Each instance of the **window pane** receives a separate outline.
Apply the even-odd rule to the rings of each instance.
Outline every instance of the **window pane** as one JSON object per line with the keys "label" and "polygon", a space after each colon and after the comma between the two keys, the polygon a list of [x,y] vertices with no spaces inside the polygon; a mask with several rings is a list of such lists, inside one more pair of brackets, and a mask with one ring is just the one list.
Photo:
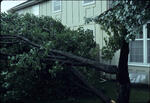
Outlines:
{"label": "window pane", "polygon": [[54,11],[56,11],[60,10],[60,6],[54,6]]}
{"label": "window pane", "polygon": [[56,0],[53,2],[54,8],[53,6],[54,11],[58,11],[61,10],[61,1],[60,0]]}
{"label": "window pane", "polygon": [[54,6],[59,6],[60,5],[60,1],[54,1]]}
{"label": "window pane", "polygon": [[95,1],[93,0],[84,0],[84,4],[89,3]]}
{"label": "window pane", "polygon": [[141,40],[135,40],[137,41],[132,41],[130,44],[130,62],[143,62],[143,41]]}
{"label": "window pane", "polygon": [[139,32],[140,33],[136,35],[136,39],[142,39],[143,37],[143,27],[141,27]]}
{"label": "window pane", "polygon": [[147,52],[148,58],[147,59],[149,64],[150,62],[150,40],[148,40],[147,43]]}
{"label": "window pane", "polygon": [[147,26],[147,38],[150,38],[150,23],[148,23]]}

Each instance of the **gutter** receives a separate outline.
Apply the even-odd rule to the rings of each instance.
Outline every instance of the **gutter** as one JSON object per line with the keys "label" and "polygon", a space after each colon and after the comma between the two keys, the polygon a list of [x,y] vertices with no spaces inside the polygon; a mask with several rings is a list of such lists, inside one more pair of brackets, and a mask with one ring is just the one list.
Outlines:
{"label": "gutter", "polygon": [[8,10],[7,12],[13,13],[20,10],[34,5],[38,4],[42,2],[45,2],[47,0],[29,0],[27,1],[22,3]]}

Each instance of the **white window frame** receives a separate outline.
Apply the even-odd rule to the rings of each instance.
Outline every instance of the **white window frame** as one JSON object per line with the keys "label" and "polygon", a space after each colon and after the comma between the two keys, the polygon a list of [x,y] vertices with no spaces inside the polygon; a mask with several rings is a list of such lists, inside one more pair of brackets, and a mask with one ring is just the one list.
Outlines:
{"label": "white window frame", "polygon": [[[62,1],[60,0],[52,0],[52,12],[54,13],[61,12],[62,8]],[[56,1],[60,1],[60,10],[54,10],[54,4]]]}
{"label": "white window frame", "polygon": [[141,66],[150,67],[150,63],[148,63],[147,56],[147,40],[150,40],[150,38],[147,38],[147,24],[150,23],[150,21],[147,22],[147,23],[143,25],[143,38],[141,39],[135,39],[138,40],[143,40],[143,63],[131,62],[130,61],[130,53],[129,56],[129,60],[127,61],[129,61],[128,65],[135,66]]}
{"label": "white window frame", "polygon": [[85,3],[84,0],[82,2],[83,7],[84,6],[91,5],[95,3],[95,0],[92,1],[88,3]]}
{"label": "white window frame", "polygon": [[148,36],[147,30],[148,32],[147,28],[147,24],[150,24],[150,21],[148,21],[145,26],[145,31],[146,29],[145,33],[146,31],[146,36],[145,40],[146,38],[145,42],[146,42],[145,44],[146,48],[145,53],[146,55],[145,56],[146,60],[145,58],[147,65],[148,63],[149,65],[150,67],[150,63],[149,63],[148,62],[147,58],[148,60],[147,56],[148,57],[147,53],[148,55],[147,50],[148,52],[147,47],[147,43],[149,39],[150,41],[150,38],[146,37]]}
{"label": "white window frame", "polygon": [[32,12],[35,16],[39,16],[39,5],[34,5],[32,8]]}

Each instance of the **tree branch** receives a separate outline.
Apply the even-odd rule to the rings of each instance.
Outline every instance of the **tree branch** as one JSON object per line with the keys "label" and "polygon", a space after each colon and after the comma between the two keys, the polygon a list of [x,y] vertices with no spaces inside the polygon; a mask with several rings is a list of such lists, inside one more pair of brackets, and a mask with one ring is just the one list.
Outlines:
{"label": "tree branch", "polygon": [[64,52],[57,50],[51,50],[50,52],[56,53],[60,55],[66,56],[66,57],[79,62],[87,66],[92,67],[99,71],[101,71],[112,74],[116,74],[117,72],[117,67],[115,66],[108,65],[100,63],[99,62],[88,59],[74,55],[70,53],[66,52],[62,51]]}
{"label": "tree branch", "polygon": [[[108,65],[100,63],[96,61],[85,58],[78,56],[75,55],[67,52],[56,50],[50,50],[50,53],[52,53],[56,54],[60,56],[63,56],[70,60],[74,60],[74,61],[79,63],[85,66],[87,66],[93,68],[98,71],[101,71],[112,74],[116,74],[118,70],[117,66],[112,65]],[[20,36],[13,35],[12,37],[14,37],[16,37],[20,40],[22,40],[27,43],[33,46],[34,47],[39,48],[43,47],[39,45],[30,41],[30,40],[24,37]],[[8,35],[1,35],[4,36],[10,36],[10,37],[12,36]]]}
{"label": "tree branch", "polygon": [[97,96],[104,102],[102,103],[110,103],[111,101],[111,99],[105,95],[104,95],[102,91],[98,90],[88,83],[84,76],[77,70],[73,68],[70,69],[73,74],[82,82],[85,86],[91,90],[91,92],[92,92]]}

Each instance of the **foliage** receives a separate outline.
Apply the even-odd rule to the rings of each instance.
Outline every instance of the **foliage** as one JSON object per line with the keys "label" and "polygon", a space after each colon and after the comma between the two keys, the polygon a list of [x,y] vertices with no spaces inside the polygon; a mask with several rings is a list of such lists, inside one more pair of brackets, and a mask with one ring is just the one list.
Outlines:
{"label": "foliage", "polygon": [[[120,49],[120,48],[122,44],[122,40],[124,40],[124,39],[128,42],[135,39],[136,35],[139,35],[141,31],[142,25],[146,23],[149,20],[150,16],[150,1],[146,0],[145,1],[137,0],[117,0],[119,1],[115,1],[113,4],[114,7],[105,12],[98,16],[94,18],[87,18],[86,21],[87,23],[93,21],[101,25],[103,30],[109,35],[105,41],[106,42],[106,46],[104,46],[102,50],[104,58],[108,60],[109,59],[111,60],[115,52]],[[125,35],[123,35],[124,30],[127,30],[127,34]]]}
{"label": "foliage", "polygon": [[[5,59],[1,58],[0,61],[1,68],[0,66],[0,75],[1,79],[0,81],[1,87],[5,91],[1,92],[0,98],[4,103],[9,101],[14,102],[19,101],[29,102],[31,100],[37,101],[49,99],[49,100],[61,98],[68,98],[71,94],[76,96],[80,94],[81,90],[74,85],[74,84],[70,82],[77,78],[74,78],[68,71],[69,67],[62,65],[58,62],[46,61],[44,59],[48,54],[51,49],[56,49],[69,52],[81,56],[94,59],[95,55],[98,52],[96,48],[96,44],[93,38],[93,36],[90,30],[84,31],[84,29],[80,28],[77,30],[72,30],[72,31],[68,28],[64,26],[58,21],[53,20],[51,17],[44,16],[42,17],[37,17],[33,15],[28,14],[24,15],[12,14],[1,13],[1,34],[6,35],[17,35],[26,37],[30,40],[40,45],[42,47],[39,49],[35,48],[24,42],[20,42],[16,44],[10,45],[1,45],[0,52],[1,53],[12,55]],[[87,74],[91,75],[89,69]],[[7,43],[7,40],[1,40]],[[17,42],[17,40],[14,41]]]}

